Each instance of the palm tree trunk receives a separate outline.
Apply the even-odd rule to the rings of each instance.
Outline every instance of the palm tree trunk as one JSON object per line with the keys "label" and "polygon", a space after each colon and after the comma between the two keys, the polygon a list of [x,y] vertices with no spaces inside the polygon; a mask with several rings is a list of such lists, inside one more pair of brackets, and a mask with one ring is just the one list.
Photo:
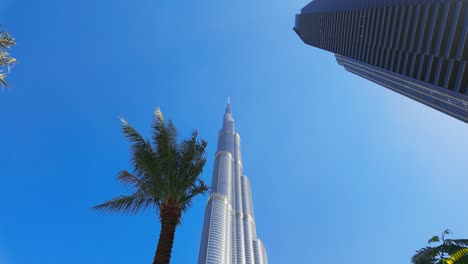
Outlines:
{"label": "palm tree trunk", "polygon": [[179,221],[180,217],[180,211],[173,207],[171,208],[164,208],[160,210],[161,218],[161,230],[157,248],[154,259],[153,264],[169,264],[171,256],[176,227]]}

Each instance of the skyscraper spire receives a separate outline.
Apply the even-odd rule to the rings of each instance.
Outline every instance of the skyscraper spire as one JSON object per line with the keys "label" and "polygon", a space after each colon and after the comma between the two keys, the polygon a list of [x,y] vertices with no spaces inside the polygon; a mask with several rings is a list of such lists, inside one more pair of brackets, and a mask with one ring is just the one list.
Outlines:
{"label": "skyscraper spire", "polygon": [[228,97],[227,102],[226,113],[231,113],[231,110],[230,97]]}
{"label": "skyscraper spire", "polygon": [[239,134],[235,132],[229,97],[228,102],[224,116],[223,125],[218,137],[218,148],[215,157],[212,182],[212,190],[206,206],[198,264],[267,264],[266,250],[263,244],[257,237],[250,182],[248,178],[243,173]]}
{"label": "skyscraper spire", "polygon": [[224,116],[223,122],[223,126],[222,130],[227,131],[234,131],[234,121],[232,117],[231,109],[230,98],[228,97],[226,109]]}

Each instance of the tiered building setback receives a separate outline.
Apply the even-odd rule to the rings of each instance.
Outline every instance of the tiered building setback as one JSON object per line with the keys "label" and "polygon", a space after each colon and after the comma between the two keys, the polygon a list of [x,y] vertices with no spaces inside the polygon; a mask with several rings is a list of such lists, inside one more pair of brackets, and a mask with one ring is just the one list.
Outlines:
{"label": "tiered building setback", "polygon": [[249,180],[243,173],[243,169],[239,134],[235,132],[234,122],[231,111],[231,106],[229,100],[224,116],[223,125],[218,137],[218,143],[213,172],[211,193],[206,206],[198,264],[267,264],[266,250],[263,244],[257,237],[252,198],[252,192]]}

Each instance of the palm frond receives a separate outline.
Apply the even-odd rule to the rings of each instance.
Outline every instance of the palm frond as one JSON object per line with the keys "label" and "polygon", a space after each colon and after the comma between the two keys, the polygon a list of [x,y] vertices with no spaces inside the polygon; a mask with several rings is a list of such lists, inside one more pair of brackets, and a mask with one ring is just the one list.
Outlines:
{"label": "palm frond", "polygon": [[0,48],[3,49],[7,49],[16,44],[15,39],[7,32],[4,31],[0,32]]}
{"label": "palm frond", "polygon": [[176,139],[177,135],[175,127],[171,128],[167,127],[162,113],[159,108],[156,108],[154,115],[153,126],[153,144],[155,149],[156,159],[160,161],[159,173],[162,180],[166,182],[167,186],[166,190],[169,197],[173,197],[176,192],[177,186],[177,152]]}
{"label": "palm frond", "polygon": [[198,141],[198,135],[197,131],[194,131],[189,139],[183,140],[179,147],[178,156],[179,156],[177,168],[180,182],[178,185],[179,187],[175,198],[178,200],[182,198],[186,194],[187,190],[195,184],[198,177],[202,172],[204,166],[206,162],[205,151],[207,144],[205,140]]}
{"label": "palm frond", "polygon": [[445,242],[446,244],[451,245],[456,245],[462,247],[468,247],[468,239],[446,239]]}
{"label": "palm frond", "polygon": [[180,201],[183,207],[183,211],[185,211],[191,206],[191,202],[194,197],[199,195],[201,194],[205,194],[208,190],[208,188],[202,179],[197,179],[196,183],[191,186],[187,191]]}
{"label": "palm frond", "polygon": [[134,189],[139,190],[148,195],[152,194],[151,188],[144,182],[137,177],[125,170],[121,170],[117,176],[117,180],[123,183],[124,184],[131,184]]}
{"label": "palm frond", "polygon": [[154,111],[153,130],[153,141],[155,148],[158,152],[166,153],[170,150],[174,151],[177,147],[177,135],[178,133],[172,121],[170,121],[166,124],[164,117],[159,107]]}
{"label": "palm frond", "polygon": [[11,57],[9,53],[4,51],[1,51],[0,54],[0,66],[2,66],[7,67],[12,65],[16,63],[16,59],[12,57]]}
{"label": "palm frond", "polygon": [[453,254],[447,259],[443,260],[443,264],[452,264],[459,263],[459,261],[468,256],[468,248],[464,248],[459,250]]}
{"label": "palm frond", "polygon": [[177,144],[178,132],[172,120],[169,120],[167,123],[167,127],[166,127],[169,139],[170,139],[170,143],[172,147],[172,148],[176,149],[177,148]]}
{"label": "palm frond", "polygon": [[127,196],[121,195],[99,205],[92,207],[92,209],[97,210],[102,210],[106,212],[123,213],[136,213],[142,209],[145,209],[154,205],[153,197],[137,193]]}
{"label": "palm frond", "polygon": [[8,49],[9,49],[16,44],[14,38],[6,32],[0,30],[0,66],[2,67],[0,70],[0,86],[7,87],[8,87],[8,83],[4,80],[9,72],[10,72],[10,68],[16,63],[16,59],[10,56]]}
{"label": "palm frond", "polygon": [[[181,198],[179,202],[181,210],[182,213],[186,212],[191,207],[192,203],[194,197],[205,194],[208,190],[208,187],[207,187],[202,179],[197,179],[197,181],[195,181],[199,184],[194,184],[192,187],[188,189],[185,195]],[[182,224],[182,217],[180,217],[178,225]]]}
{"label": "palm frond", "polygon": [[442,232],[442,237],[434,236],[430,239],[428,241],[429,244],[440,242],[439,246],[435,247],[426,247],[419,250],[416,253],[412,258],[412,264],[425,264],[429,263],[438,264],[456,263],[451,261],[451,256],[456,256],[462,259],[461,262],[455,262],[458,264],[468,261],[468,257],[466,258],[462,255],[461,257],[459,256],[460,252],[466,252],[462,250],[468,247],[468,239],[446,239],[445,236],[452,233],[448,228]]}
{"label": "palm frond", "polygon": [[134,170],[138,177],[149,177],[149,175],[155,175],[158,171],[158,165],[156,155],[153,150],[150,142],[146,140],[124,119],[120,117],[122,124],[122,130],[125,136],[129,139],[132,144],[131,148],[132,152],[132,163]]}
{"label": "palm frond", "polygon": [[412,258],[412,260],[411,260],[413,264],[419,264],[434,263],[434,261],[435,261],[439,251],[437,247],[433,247],[427,246],[429,247],[426,247],[416,251],[416,253]]}

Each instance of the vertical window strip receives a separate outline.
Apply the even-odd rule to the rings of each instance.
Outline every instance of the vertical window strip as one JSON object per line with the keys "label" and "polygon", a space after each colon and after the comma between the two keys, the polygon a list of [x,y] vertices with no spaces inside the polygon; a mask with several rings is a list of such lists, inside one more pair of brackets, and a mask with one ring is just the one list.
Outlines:
{"label": "vertical window strip", "polygon": [[423,40],[424,49],[424,53],[434,55],[433,50],[433,43],[435,42],[435,38],[434,35],[437,36],[438,29],[437,24],[440,17],[439,17],[441,6],[439,2],[437,2],[433,4],[433,9],[432,16],[429,17],[429,27],[428,34],[424,36],[426,36],[425,40]]}
{"label": "vertical window strip", "polygon": [[[416,52],[421,53],[425,53],[425,52],[423,48],[423,44],[426,44],[423,42],[427,42],[427,38],[425,37],[430,29],[430,24],[428,21],[431,16],[433,7],[433,4],[429,4],[424,6],[424,14],[420,24],[418,25],[417,36],[417,41],[418,39],[417,45]],[[409,49],[414,51],[414,48]],[[427,53],[426,53],[427,55],[431,55]]]}
{"label": "vertical window strip", "polygon": [[[403,50],[416,50],[418,43],[418,36],[421,35],[421,24],[424,16],[425,10],[426,8],[418,4],[416,7],[415,11],[415,15],[412,27],[409,30],[409,31],[408,35],[410,39],[409,43],[404,43],[405,47],[404,46]],[[416,51],[419,52],[421,51]]]}
{"label": "vertical window strip", "polygon": [[371,8],[368,8],[364,10],[364,21],[361,30],[362,30],[361,35],[361,45],[359,50],[358,59],[362,61],[365,61],[365,55],[367,48],[369,45],[368,41],[369,39],[369,31],[371,20]]}
{"label": "vertical window strip", "polygon": [[377,8],[373,8],[372,11],[372,21],[370,29],[370,36],[369,42],[370,44],[368,49],[366,52],[366,61],[368,64],[372,64],[373,55],[374,49],[377,44],[376,43],[376,30],[378,27],[378,13],[379,9]]}
{"label": "vertical window strip", "polygon": [[457,72],[458,74],[458,69],[459,63],[454,60],[450,60],[448,64],[447,71],[446,69],[445,79],[443,82],[443,87],[447,89],[453,90],[456,76]]}
{"label": "vertical window strip", "polygon": [[444,51],[448,36],[448,34],[450,31],[449,14],[451,9],[453,8],[450,2],[448,2],[443,5],[443,10],[441,7],[441,18],[438,22],[439,26],[437,27],[439,31],[437,36],[433,36],[435,37],[435,43],[434,41],[435,46],[434,51],[434,55],[440,57],[441,53],[441,51]]}
{"label": "vertical window strip", "polygon": [[400,14],[401,10],[399,6],[396,6],[394,10],[394,12],[392,22],[392,27],[389,39],[388,47],[392,49],[396,48],[395,47],[394,42],[395,44],[395,39],[401,36],[401,34],[396,35],[398,31],[398,29],[401,24],[400,18]]}
{"label": "vertical window strip", "polygon": [[409,77],[413,76],[413,74],[415,66],[416,57],[417,53],[412,53],[414,52],[409,51],[410,57],[409,64],[410,64],[405,75],[407,75]]}
{"label": "vertical window strip", "polygon": [[408,18],[410,15],[410,7],[402,6],[399,10],[399,17],[398,28],[393,44],[394,49],[401,49],[401,42],[404,37],[404,29],[406,26]]}
{"label": "vertical window strip", "polygon": [[379,38],[379,30],[381,23],[382,8],[377,8],[375,11],[375,18],[372,32],[373,36],[372,41],[373,43],[371,52],[370,57],[370,64],[375,65],[375,54],[378,46],[379,46],[378,42]]}
{"label": "vertical window strip", "polygon": [[466,61],[462,61],[459,66],[457,75],[454,87],[454,90],[462,94],[464,93],[468,93],[468,91],[466,88],[466,87],[468,84],[468,62]]}
{"label": "vertical window strip", "polygon": [[[465,33],[468,31],[468,23],[464,23],[462,31],[466,34],[461,34],[460,33],[461,37],[458,42],[458,46],[455,58],[456,59],[460,61],[466,61],[468,58],[468,34]],[[468,1],[462,1],[462,8],[461,13],[466,15],[468,13],[467,8],[468,10]],[[461,16],[464,17],[464,15]]]}
{"label": "vertical window strip", "polygon": [[349,39],[350,33],[350,23],[346,23],[347,22],[349,21],[350,17],[349,11],[345,11],[345,38],[344,46],[345,50],[344,55],[347,57],[349,57],[349,49],[350,43]]}
{"label": "vertical window strip", "polygon": [[462,3],[461,1],[457,1],[455,5],[452,5],[452,9],[449,15],[452,19],[449,26],[451,30],[448,36],[447,43],[446,47],[441,56],[443,56],[449,58],[453,58],[454,56],[454,48],[456,44],[455,36],[459,36],[461,33],[460,31],[462,27],[462,16],[460,15],[462,10]]}
{"label": "vertical window strip", "polygon": [[419,80],[421,80],[421,76],[422,76],[424,71],[426,67],[425,62],[426,64],[427,58],[428,57],[424,54],[420,54],[419,61],[418,70],[416,74],[415,73],[415,78]]}

